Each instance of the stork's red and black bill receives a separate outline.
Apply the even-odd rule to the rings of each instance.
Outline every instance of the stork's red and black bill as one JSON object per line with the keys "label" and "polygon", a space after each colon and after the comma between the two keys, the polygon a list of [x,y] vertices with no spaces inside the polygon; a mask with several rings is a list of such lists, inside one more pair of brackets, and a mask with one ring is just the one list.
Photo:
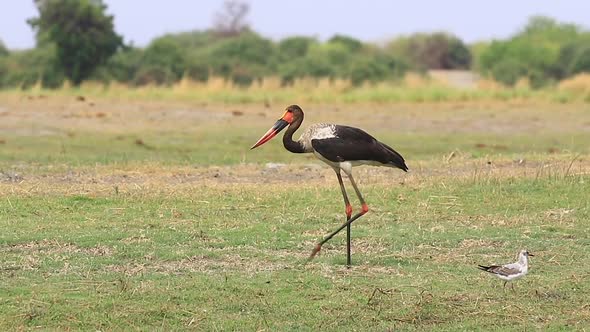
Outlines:
{"label": "stork's red and black bill", "polygon": [[253,149],[267,142],[277,135],[279,132],[289,125],[292,119],[292,113],[286,112],[284,116],[280,119],[276,121],[274,125],[250,148]]}

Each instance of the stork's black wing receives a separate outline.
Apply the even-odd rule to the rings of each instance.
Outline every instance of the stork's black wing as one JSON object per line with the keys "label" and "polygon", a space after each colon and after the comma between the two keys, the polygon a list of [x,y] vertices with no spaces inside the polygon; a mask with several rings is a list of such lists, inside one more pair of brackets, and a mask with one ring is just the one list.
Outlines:
{"label": "stork's black wing", "polygon": [[369,134],[362,130],[357,128],[345,126],[336,126],[335,133],[337,137],[321,139],[312,139],[312,147],[325,158],[333,162],[354,161],[363,160],[380,162],[381,164],[391,165],[406,171],[408,170],[403,157],[397,152],[387,145],[380,142]]}

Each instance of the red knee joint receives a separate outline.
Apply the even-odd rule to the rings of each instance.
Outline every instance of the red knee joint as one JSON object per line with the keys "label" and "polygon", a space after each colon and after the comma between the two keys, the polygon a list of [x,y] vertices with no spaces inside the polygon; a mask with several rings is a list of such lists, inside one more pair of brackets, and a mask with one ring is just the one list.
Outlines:
{"label": "red knee joint", "polygon": [[352,212],[353,210],[351,205],[346,205],[346,214],[348,218],[350,218],[352,214]]}
{"label": "red knee joint", "polygon": [[317,244],[312,251],[311,255],[309,256],[308,260],[312,260],[321,249],[321,244]]}
{"label": "red knee joint", "polygon": [[362,214],[364,214],[368,212],[369,210],[368,205],[366,204],[362,204]]}
{"label": "red knee joint", "polygon": [[320,252],[321,248],[321,244],[317,244],[314,249],[315,254],[316,253]]}

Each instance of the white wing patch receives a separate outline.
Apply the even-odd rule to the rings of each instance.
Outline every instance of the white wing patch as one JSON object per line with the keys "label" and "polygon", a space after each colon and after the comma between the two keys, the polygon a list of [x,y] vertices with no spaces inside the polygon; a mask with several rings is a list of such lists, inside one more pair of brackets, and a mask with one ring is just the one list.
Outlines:
{"label": "white wing patch", "polygon": [[303,145],[306,152],[314,152],[311,144],[311,140],[316,139],[322,139],[333,138],[337,137],[336,132],[336,126],[331,124],[318,123],[320,124],[314,124],[307,129],[302,134],[299,140]]}
{"label": "white wing patch", "polygon": [[327,125],[319,124],[316,128],[312,128],[316,126],[313,126],[309,128],[312,129],[311,139],[322,139],[333,138],[337,137],[337,136],[335,132],[335,126],[333,125]]}

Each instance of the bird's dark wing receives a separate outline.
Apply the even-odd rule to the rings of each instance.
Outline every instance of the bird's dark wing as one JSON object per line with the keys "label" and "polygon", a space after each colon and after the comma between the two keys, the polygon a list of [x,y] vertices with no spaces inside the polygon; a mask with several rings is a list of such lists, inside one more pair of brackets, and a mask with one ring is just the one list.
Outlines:
{"label": "bird's dark wing", "polygon": [[344,140],[350,141],[365,142],[372,142],[377,140],[372,136],[363,130],[358,128],[347,126],[339,125],[335,125],[335,134],[340,138]]}
{"label": "bird's dark wing", "polygon": [[517,268],[513,268],[505,266],[494,265],[488,266],[478,265],[478,268],[484,271],[503,276],[508,276],[517,274],[521,272],[521,270]]}
{"label": "bird's dark wing", "polygon": [[335,131],[336,137],[321,139],[311,139],[312,147],[325,158],[333,162],[354,161],[363,160],[380,162],[380,163],[397,167],[405,171],[408,169],[402,156],[390,147],[378,141],[372,136],[360,129],[346,126],[336,126]]}

